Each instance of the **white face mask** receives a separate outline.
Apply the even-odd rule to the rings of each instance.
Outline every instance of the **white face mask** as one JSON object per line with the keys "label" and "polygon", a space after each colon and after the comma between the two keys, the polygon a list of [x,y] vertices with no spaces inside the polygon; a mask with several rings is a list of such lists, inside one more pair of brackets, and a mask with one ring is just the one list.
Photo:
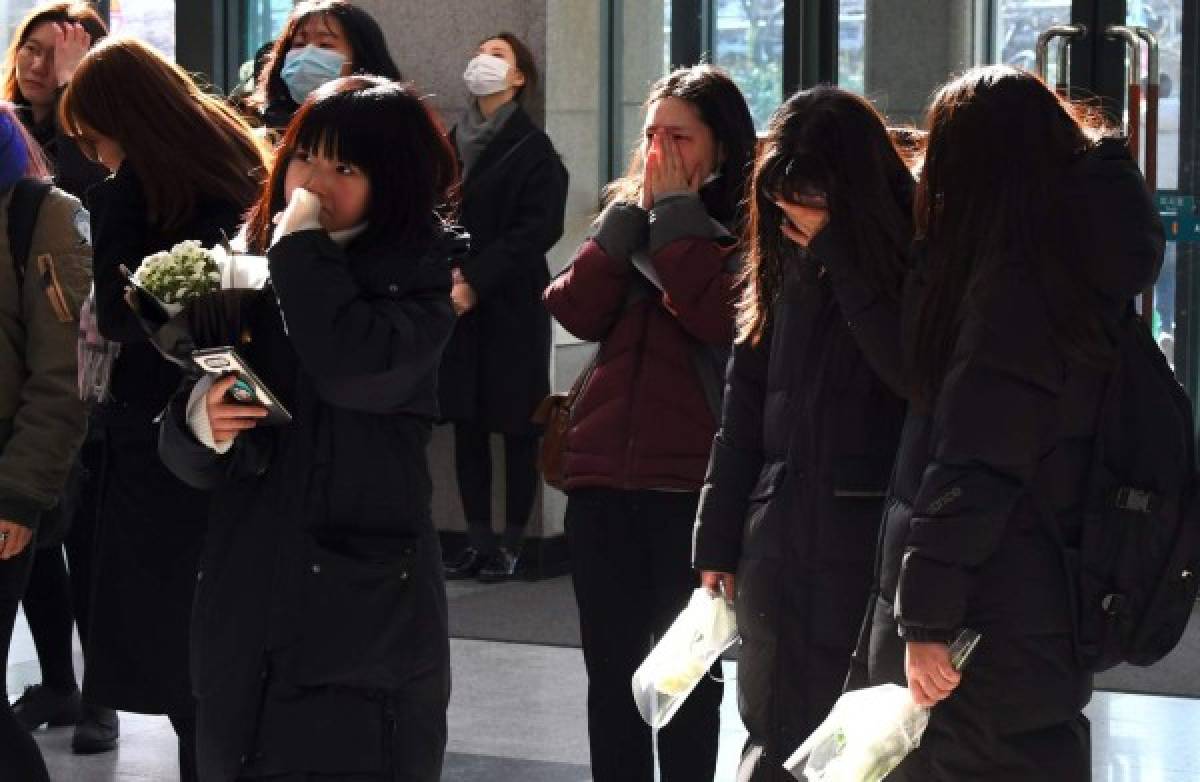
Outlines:
{"label": "white face mask", "polygon": [[507,77],[511,66],[502,58],[487,54],[479,54],[469,62],[463,76],[466,85],[472,94],[481,97],[505,91],[509,86]]}

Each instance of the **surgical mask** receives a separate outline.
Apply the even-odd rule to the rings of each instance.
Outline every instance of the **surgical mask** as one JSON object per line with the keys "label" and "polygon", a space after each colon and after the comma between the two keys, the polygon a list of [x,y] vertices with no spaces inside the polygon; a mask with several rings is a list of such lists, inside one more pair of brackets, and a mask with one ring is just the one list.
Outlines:
{"label": "surgical mask", "polygon": [[468,64],[463,76],[467,87],[473,95],[481,97],[498,93],[508,89],[509,85],[507,79],[510,65],[502,58],[487,54],[480,54],[473,58]]}
{"label": "surgical mask", "polygon": [[293,100],[297,103],[303,103],[312,92],[322,85],[339,77],[347,58],[338,51],[309,45],[299,49],[292,49],[287,54],[280,74]]}

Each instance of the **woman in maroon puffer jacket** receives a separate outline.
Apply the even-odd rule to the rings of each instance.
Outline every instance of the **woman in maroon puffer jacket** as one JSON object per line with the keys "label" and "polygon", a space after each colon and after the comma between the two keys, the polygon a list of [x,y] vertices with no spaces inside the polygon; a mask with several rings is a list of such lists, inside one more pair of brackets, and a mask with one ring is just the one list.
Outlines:
{"label": "woman in maroon puffer jacket", "polygon": [[[609,187],[609,204],[569,268],[548,286],[544,298],[549,311],[575,336],[600,343],[596,365],[576,405],[566,449],[567,533],[589,682],[588,712],[593,775],[596,782],[651,782],[654,777],[651,730],[642,722],[628,688],[631,675],[700,583],[690,566],[691,531],[716,423],[725,357],[732,342],[738,281],[740,209],[756,134],[743,95],[723,71],[708,65],[678,70],[654,86],[648,99],[644,139],[625,178]],[[663,782],[712,780],[716,759],[721,685],[706,679],[658,738]]]}

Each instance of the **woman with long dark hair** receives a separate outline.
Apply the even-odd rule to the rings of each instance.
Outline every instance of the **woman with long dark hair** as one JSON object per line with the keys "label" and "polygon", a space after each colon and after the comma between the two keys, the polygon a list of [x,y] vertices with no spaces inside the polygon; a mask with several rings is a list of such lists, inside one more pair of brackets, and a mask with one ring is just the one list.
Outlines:
{"label": "woman with long dark hair", "polygon": [[389,51],[385,37],[378,23],[369,13],[345,0],[302,0],[293,8],[264,65],[257,88],[247,103],[260,112],[264,127],[278,131],[286,127],[297,109],[312,92],[324,83],[355,73],[372,74],[399,81],[402,76]]}
{"label": "woman with long dark hair", "polygon": [[[18,720],[31,730],[45,723],[59,725],[78,724],[73,745],[80,752],[108,750],[115,746],[116,713],[102,706],[81,703],[72,657],[72,629],[77,624],[82,646],[87,647],[91,596],[91,563],[95,525],[100,449],[95,439],[90,437],[81,450],[56,510],[42,516],[32,572],[22,604],[38,654],[42,675],[41,683],[28,688],[13,706]],[[14,104],[18,115],[49,162],[55,185],[83,202],[88,190],[107,176],[107,169],[87,159],[58,123],[58,100],[85,53],[108,33],[98,13],[88,3],[60,1],[36,5],[18,24],[4,59],[0,96]]]}
{"label": "woman with long dark hair", "polygon": [[132,39],[109,39],[94,47],[82,60],[61,100],[59,121],[85,152],[113,173],[91,191],[97,325],[105,338],[122,343],[110,383],[110,398],[97,406],[92,419],[104,444],[94,581],[93,614],[86,660],[84,699],[116,709],[169,716],[179,736],[182,779],[194,779],[194,705],[188,673],[187,631],[208,498],[168,473],[158,457],[156,420],[182,378],[178,369],[162,361],[124,297],[126,283],[118,267],[135,270],[145,257],[188,239],[212,246],[233,230],[257,194],[263,153],[244,122],[222,102],[201,92],[184,72],[148,46]]}
{"label": "woman with long dark hair", "polygon": [[[733,337],[743,199],[757,137],[743,94],[724,71],[706,64],[675,71],[653,87],[647,100],[643,141],[633,156],[627,176],[609,186],[609,204],[571,265],[545,290],[545,304],[564,327],[580,338],[600,343],[590,376],[575,406],[565,452],[566,528],[589,682],[588,719],[593,778],[598,782],[651,782],[654,778],[653,738],[629,694],[631,675],[700,585],[689,558],[693,521],[719,411],[722,368]],[[656,740],[663,781],[712,779],[716,761],[721,684],[706,677]]]}
{"label": "woman with long dark hair", "polygon": [[757,159],[750,201],[747,279],[723,414],[696,523],[694,561],[710,588],[734,597],[742,643],[738,668],[739,706],[749,735],[738,779],[757,782],[791,780],[782,763],[825,717],[842,689],[871,583],[880,515],[905,409],[897,338],[901,287],[911,235],[910,205],[913,181],[876,110],[863,98],[833,87],[818,87],[795,95],[774,113]]}
{"label": "woman with long dark hair", "polygon": [[162,455],[173,471],[195,487],[214,490],[192,630],[194,685],[198,698],[199,775],[207,782],[243,779],[437,782],[441,773],[450,685],[447,611],[440,550],[431,515],[432,487],[426,452],[437,413],[436,378],[440,354],[455,323],[450,301],[451,268],[466,252],[464,237],[437,218],[457,178],[454,154],[432,110],[413,88],[375,77],[353,76],[322,86],[306,101],[289,126],[244,233],[250,250],[268,255],[270,286],[232,300],[221,294],[195,301],[189,319],[221,326],[210,344],[237,344],[239,353],[292,415],[285,425],[264,425],[261,406],[235,403],[227,396],[235,378],[209,376],[177,396],[163,421]]}
{"label": "woman with long dark hair", "polygon": [[[456,273],[452,296],[459,319],[443,360],[439,384],[443,418],[454,422],[457,481],[470,542],[447,566],[447,577],[499,581],[513,577],[538,486],[537,460],[538,432],[530,419],[539,402],[549,393],[551,321],[539,299],[550,278],[545,254],[562,235],[568,175],[550,139],[534,123],[523,105],[536,88],[537,70],[531,50],[512,33],[500,33],[481,42],[463,77],[475,98],[451,134],[463,168],[461,222],[471,236],[471,255]],[[491,511],[492,472],[490,434],[504,434],[505,514],[503,535],[498,546],[493,539]]]}
{"label": "woman with long dark hair", "polygon": [[[1154,279],[1162,261],[1163,229],[1144,182],[1124,143],[1108,139],[1094,118],[1059,97],[1034,75],[1003,65],[972,70],[939,90],[927,117],[928,144],[915,199],[916,230],[923,249],[906,294],[902,338],[912,397],[885,516],[870,633],[858,650],[873,683],[907,683],[917,703],[934,709],[921,745],[888,780],[1036,780],[1078,782],[1091,778],[1088,724],[1081,712],[1091,693],[1091,677],[1075,660],[1069,574],[1059,545],[1078,545],[1084,492],[1103,389],[1114,358],[1106,328],[1131,307],[1134,296]],[[983,635],[969,665],[960,675],[950,665],[947,643],[965,626]]]}

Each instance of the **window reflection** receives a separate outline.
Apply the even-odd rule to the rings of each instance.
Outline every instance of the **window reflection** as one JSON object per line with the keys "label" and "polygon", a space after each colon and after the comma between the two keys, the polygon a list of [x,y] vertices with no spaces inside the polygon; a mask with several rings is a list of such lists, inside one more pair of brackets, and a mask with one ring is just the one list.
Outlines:
{"label": "window reflection", "polygon": [[866,17],[865,0],[842,0],[839,5],[838,30],[838,71],[837,82],[841,87],[860,94],[864,93],[866,52],[865,39],[865,25]]}
{"label": "window reflection", "polygon": [[110,0],[110,30],[112,34],[136,37],[157,49],[172,62],[176,55],[176,43],[175,2],[166,2],[162,0]]}
{"label": "window reflection", "polygon": [[745,95],[757,128],[764,129],[770,116],[782,101],[782,81],[784,0],[719,0],[716,4],[714,45],[716,63],[728,70]]}

